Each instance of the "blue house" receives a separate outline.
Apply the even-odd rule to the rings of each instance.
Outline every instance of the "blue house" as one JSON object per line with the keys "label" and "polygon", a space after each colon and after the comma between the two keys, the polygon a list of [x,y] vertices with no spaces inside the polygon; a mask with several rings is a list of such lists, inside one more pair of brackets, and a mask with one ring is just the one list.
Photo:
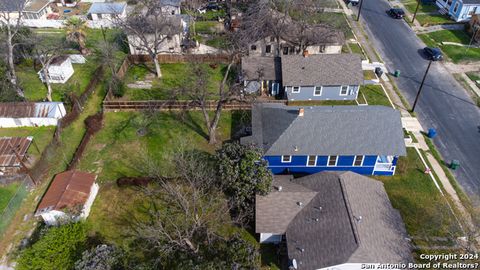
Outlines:
{"label": "blue house", "polygon": [[436,0],[436,4],[440,9],[441,13],[450,15],[455,21],[459,22],[463,21],[467,21],[475,14],[480,14],[480,0]]}
{"label": "blue house", "polygon": [[334,106],[296,107],[279,104],[258,103],[252,107],[252,135],[241,139],[241,144],[253,144],[262,149],[264,153],[264,159],[268,161],[269,167],[274,174],[311,174],[323,171],[351,171],[365,175],[394,175],[398,157],[406,155],[406,151],[400,115],[399,111],[383,106]]}
{"label": "blue house", "polygon": [[364,76],[362,68],[362,61],[360,55],[356,54],[323,54],[311,55],[307,52],[302,55],[284,55],[281,60],[282,78],[282,82],[288,101],[332,100],[355,100],[358,96],[360,86],[364,81]]}

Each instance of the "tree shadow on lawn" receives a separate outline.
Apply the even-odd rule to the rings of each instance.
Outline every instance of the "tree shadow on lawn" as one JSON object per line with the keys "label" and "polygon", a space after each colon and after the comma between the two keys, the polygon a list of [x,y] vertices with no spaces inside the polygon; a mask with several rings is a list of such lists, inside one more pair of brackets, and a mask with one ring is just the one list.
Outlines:
{"label": "tree shadow on lawn", "polygon": [[[175,121],[179,121],[180,122],[199,135],[206,140],[210,139],[208,135],[205,131],[204,123],[199,123],[198,120],[193,117],[191,111],[182,111],[178,113],[170,112],[167,117]],[[203,118],[202,121],[204,121]]]}

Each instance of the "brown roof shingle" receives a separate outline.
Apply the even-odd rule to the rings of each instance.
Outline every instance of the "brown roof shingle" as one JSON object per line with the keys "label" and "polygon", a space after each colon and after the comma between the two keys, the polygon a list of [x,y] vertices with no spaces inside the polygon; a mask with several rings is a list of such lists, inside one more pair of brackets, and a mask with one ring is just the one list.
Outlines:
{"label": "brown roof shingle", "polygon": [[89,196],[92,187],[96,179],[96,175],[94,174],[76,171],[66,171],[56,175],[47,191],[41,201],[37,209],[37,214],[40,214],[45,211],[55,210],[59,210],[85,204]]}

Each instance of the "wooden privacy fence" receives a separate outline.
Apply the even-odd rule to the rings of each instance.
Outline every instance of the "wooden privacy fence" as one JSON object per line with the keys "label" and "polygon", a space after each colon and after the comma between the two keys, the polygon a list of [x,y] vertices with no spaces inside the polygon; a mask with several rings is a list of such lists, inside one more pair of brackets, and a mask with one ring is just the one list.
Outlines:
{"label": "wooden privacy fence", "polygon": [[[162,54],[157,56],[159,63],[184,63],[188,62],[217,63],[217,62],[222,63],[229,63],[231,59],[231,56],[227,54]],[[147,55],[129,55],[128,57],[130,62],[134,64],[152,62],[151,58]]]}
{"label": "wooden privacy fence", "polygon": [[[183,110],[200,110],[201,108],[196,102],[187,100],[183,101],[169,100],[152,100],[150,101],[104,101],[103,106],[104,112],[132,111],[140,111],[151,110],[160,111]],[[231,102],[223,105],[223,110],[248,110],[252,108],[252,103],[235,102]],[[217,106],[217,102],[213,101],[208,101],[206,105],[208,110],[215,110]],[[285,101],[277,100],[272,100],[268,103],[285,103]]]}

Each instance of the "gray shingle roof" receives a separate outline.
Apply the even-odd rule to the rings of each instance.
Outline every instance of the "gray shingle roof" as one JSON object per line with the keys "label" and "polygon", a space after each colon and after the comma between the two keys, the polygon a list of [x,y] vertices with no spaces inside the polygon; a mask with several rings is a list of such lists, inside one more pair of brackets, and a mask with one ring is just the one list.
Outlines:
{"label": "gray shingle roof", "polygon": [[306,57],[299,55],[288,55],[282,56],[282,71],[283,85],[288,86],[343,85],[359,85],[363,84],[364,77],[362,69],[361,60],[360,56],[356,54],[319,54]]}
{"label": "gray shingle roof", "polygon": [[392,207],[382,183],[364,176],[351,172],[324,172],[297,179],[293,181],[319,193],[297,215],[289,225],[286,233],[288,254],[290,259],[296,259],[299,270],[311,270],[346,263],[390,263],[411,262],[412,259],[405,229],[403,222],[397,210]]}
{"label": "gray shingle roof", "polygon": [[181,5],[181,0],[160,0],[161,5],[167,6],[166,5],[177,7],[180,7]]}
{"label": "gray shingle roof", "polygon": [[242,57],[242,74],[244,79],[248,81],[257,81],[260,79],[264,80],[277,81],[281,81],[281,57],[266,57],[252,56]]}
{"label": "gray shingle roof", "polygon": [[88,12],[88,14],[120,14],[123,12],[127,5],[125,2],[119,2],[117,3],[93,3],[90,8]]}
{"label": "gray shingle roof", "polygon": [[[290,260],[295,259],[299,270],[310,270],[347,263],[404,263],[412,261],[409,244],[405,238],[406,234],[403,222],[397,210],[392,207],[382,183],[364,176],[351,172],[324,172],[292,180],[284,175],[280,181],[284,188],[280,191],[273,191],[265,196],[257,196],[256,209],[257,232],[270,233],[286,233],[288,255]],[[285,232],[276,232],[265,230],[259,230],[259,218],[270,217],[276,221],[291,220]],[[303,204],[299,212],[298,205],[283,207],[277,207],[280,196],[292,201],[299,201],[304,200],[301,193],[310,194],[314,192],[315,196]],[[263,213],[271,210],[275,209],[274,213]],[[296,186],[303,186],[303,190]]]}
{"label": "gray shingle roof", "polygon": [[[279,155],[398,155],[402,156],[406,155],[406,151],[399,111],[383,106],[330,106],[296,107],[280,104],[258,103],[253,106],[252,113],[252,136],[243,139],[241,143],[252,143],[263,149],[266,156]],[[298,116],[298,112],[301,107],[305,110],[304,116]]]}

